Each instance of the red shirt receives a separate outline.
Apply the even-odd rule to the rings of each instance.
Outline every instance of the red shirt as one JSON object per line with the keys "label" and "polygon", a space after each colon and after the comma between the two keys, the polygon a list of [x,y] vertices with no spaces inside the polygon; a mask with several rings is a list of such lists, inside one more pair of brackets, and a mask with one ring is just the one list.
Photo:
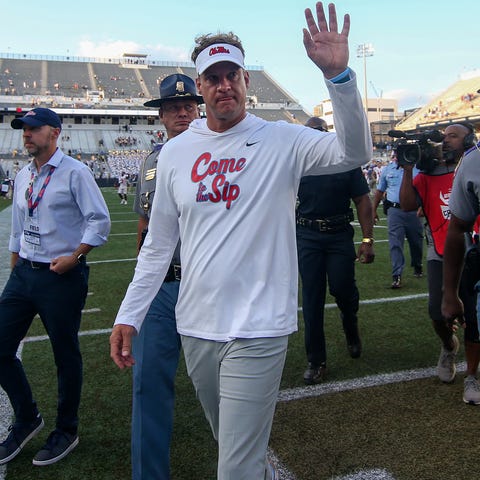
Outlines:
{"label": "red shirt", "polygon": [[434,247],[437,254],[443,257],[444,246],[446,238],[450,216],[449,199],[452,188],[454,171],[438,175],[428,175],[422,172],[417,175],[413,180],[413,184],[420,198],[424,214],[429,225],[433,239]]}

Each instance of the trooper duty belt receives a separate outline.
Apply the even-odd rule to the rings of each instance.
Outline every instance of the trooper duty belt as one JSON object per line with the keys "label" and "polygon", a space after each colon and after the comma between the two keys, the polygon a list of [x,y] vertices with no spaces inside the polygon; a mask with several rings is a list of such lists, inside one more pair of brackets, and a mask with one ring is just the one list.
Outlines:
{"label": "trooper duty belt", "polygon": [[181,265],[171,264],[169,268],[165,277],[164,282],[180,281],[181,279]]}
{"label": "trooper duty belt", "polygon": [[297,216],[296,221],[297,225],[304,227],[309,228],[315,231],[333,233],[345,230],[348,225],[354,220],[353,210],[349,209],[348,213],[328,217],[321,219],[310,219],[302,217]]}

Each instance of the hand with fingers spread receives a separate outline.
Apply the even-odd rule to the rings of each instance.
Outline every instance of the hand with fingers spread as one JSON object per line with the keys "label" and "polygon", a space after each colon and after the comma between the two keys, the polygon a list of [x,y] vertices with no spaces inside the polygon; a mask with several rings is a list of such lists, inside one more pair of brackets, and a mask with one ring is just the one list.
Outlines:
{"label": "hand with fingers spread", "polygon": [[317,2],[316,6],[317,22],[316,22],[310,9],[305,9],[305,16],[308,28],[303,28],[303,41],[308,57],[320,68],[327,79],[332,78],[345,71],[348,65],[349,54],[348,45],[348,36],[350,28],[350,18],[347,13],[344,17],[344,21],[341,33],[338,33],[337,19],[335,5],[331,4],[328,5],[329,15],[329,26],[327,23],[322,2]]}

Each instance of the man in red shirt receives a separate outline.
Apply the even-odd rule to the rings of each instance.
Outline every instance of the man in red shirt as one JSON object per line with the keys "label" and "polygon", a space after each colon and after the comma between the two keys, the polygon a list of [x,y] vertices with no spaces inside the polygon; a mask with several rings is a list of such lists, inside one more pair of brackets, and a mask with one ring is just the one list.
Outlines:
{"label": "man in red shirt", "polygon": [[[414,210],[421,206],[426,220],[426,233],[428,246],[427,255],[427,272],[429,296],[428,308],[434,329],[442,343],[440,355],[437,366],[437,373],[440,380],[447,383],[454,382],[456,371],[455,361],[459,347],[459,342],[452,324],[444,318],[441,311],[443,271],[443,252],[450,216],[449,199],[456,167],[464,152],[474,144],[475,137],[473,128],[470,124],[456,123],[445,128],[442,157],[431,171],[420,173],[412,179],[413,164],[403,165],[404,173],[400,193],[400,202],[403,210]],[[464,339],[467,368],[467,376],[476,376],[480,358],[480,343],[476,317],[476,306],[475,295],[462,285],[460,285],[460,296],[464,304],[466,325]],[[472,404],[480,404],[480,385],[476,382],[465,382],[463,401]]]}

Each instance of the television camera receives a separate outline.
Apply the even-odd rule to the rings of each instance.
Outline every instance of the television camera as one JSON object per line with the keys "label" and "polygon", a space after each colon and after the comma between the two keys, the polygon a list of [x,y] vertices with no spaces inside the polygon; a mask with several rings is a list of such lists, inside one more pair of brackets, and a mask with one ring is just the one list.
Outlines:
{"label": "television camera", "polygon": [[429,172],[438,164],[442,156],[442,142],[445,136],[438,130],[428,130],[418,133],[409,133],[398,130],[391,130],[387,133],[390,137],[399,139],[395,145],[398,166],[409,165],[415,165],[420,171]]}

